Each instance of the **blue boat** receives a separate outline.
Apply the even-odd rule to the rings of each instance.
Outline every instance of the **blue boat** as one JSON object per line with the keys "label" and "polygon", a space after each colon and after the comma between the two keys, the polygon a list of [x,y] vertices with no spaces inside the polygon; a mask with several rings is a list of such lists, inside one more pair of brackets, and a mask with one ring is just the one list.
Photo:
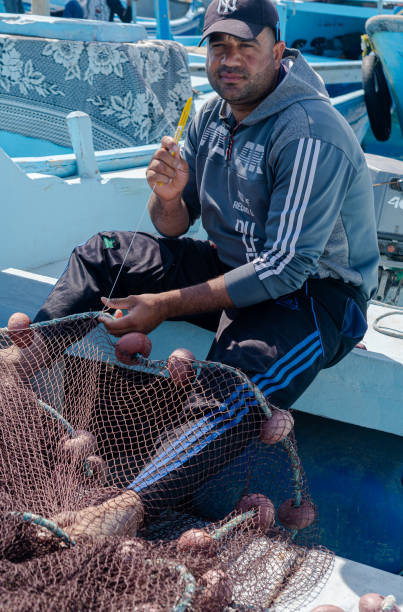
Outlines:
{"label": "blue boat", "polygon": [[[175,18],[171,18],[168,1],[155,0],[153,6],[153,16],[144,16],[136,7],[137,2],[133,1],[132,9],[133,11],[133,22],[138,24],[145,28],[148,36],[165,39],[169,39],[175,36],[198,36],[201,32],[205,9],[199,0],[193,0],[185,5],[187,9],[185,13]],[[31,2],[19,0],[8,1],[0,0],[0,13],[8,11],[12,12],[11,7],[14,6],[14,13],[23,12],[27,14],[31,13]],[[50,0],[49,7],[51,11],[59,11],[63,9],[67,0]],[[21,11],[16,9],[21,6]]]}
{"label": "blue boat", "polygon": [[326,2],[283,0],[277,0],[276,4],[279,15],[281,36],[289,47],[295,46],[304,52],[312,52],[316,55],[320,55],[350,59],[359,59],[361,55],[360,42],[360,35],[365,32],[365,22],[370,18],[381,13],[387,15],[393,15],[395,3],[375,0],[343,2]]}
{"label": "blue boat", "polygon": [[[185,16],[176,19],[170,20],[170,30],[172,37],[198,35],[200,31],[204,15],[204,9],[199,8],[195,10],[189,9]],[[160,34],[159,23],[155,18],[149,18],[138,16],[136,19],[136,23],[142,25],[146,30],[149,36],[159,38],[161,38]]]}
{"label": "blue boat", "polygon": [[370,40],[372,48],[378,58],[380,59],[385,77],[389,87],[395,111],[400,124],[401,133],[403,137],[403,80],[402,75],[403,53],[403,14],[387,15],[382,15],[384,14],[370,18],[366,23],[366,31]]}
{"label": "blue boat", "polygon": [[185,14],[174,18],[171,17],[170,6],[167,0],[154,0],[154,16],[144,16],[141,12],[141,6],[136,11],[136,15],[133,21],[145,27],[148,35],[160,39],[167,39],[179,36],[199,36],[202,29],[205,9],[199,0],[193,0],[189,3],[185,5],[188,9]]}

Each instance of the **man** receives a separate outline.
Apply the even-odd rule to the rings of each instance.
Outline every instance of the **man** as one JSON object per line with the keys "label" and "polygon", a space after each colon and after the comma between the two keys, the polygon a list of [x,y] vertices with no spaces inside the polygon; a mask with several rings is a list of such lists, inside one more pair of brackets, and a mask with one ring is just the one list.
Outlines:
{"label": "man", "polygon": [[[122,298],[101,301],[111,307],[128,309],[128,315],[116,320],[99,317],[109,332],[117,336],[133,331],[150,332],[166,319],[187,319],[218,331],[207,358],[234,366],[246,372],[272,403],[286,409],[292,405],[322,369],[337,362],[364,336],[366,305],[376,288],[378,253],[371,182],[362,151],[349,125],[332,107],[321,79],[313,72],[297,50],[287,50],[279,37],[277,10],[270,0],[214,0],[207,9],[203,37],[207,42],[207,75],[218,96],[206,103],[189,127],[182,155],[172,138],[164,137],[146,172],[152,192],[149,203],[150,216],[163,239],[138,233],[131,246],[114,292]],[[35,319],[39,321],[99,308],[101,295],[108,295],[130,244],[133,234],[123,232],[98,235],[74,251],[68,267]],[[210,240],[205,242],[178,238],[200,214]]]}

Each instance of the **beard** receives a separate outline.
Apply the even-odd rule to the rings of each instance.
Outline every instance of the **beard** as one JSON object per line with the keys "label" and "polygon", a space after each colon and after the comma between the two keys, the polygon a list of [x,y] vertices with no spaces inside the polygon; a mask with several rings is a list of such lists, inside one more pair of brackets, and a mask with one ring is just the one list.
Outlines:
{"label": "beard", "polygon": [[[219,96],[231,104],[251,105],[256,106],[274,89],[277,77],[277,74],[273,67],[268,67],[265,71],[255,74],[252,78],[247,72],[221,67],[213,72],[207,69],[207,76],[210,83]],[[241,81],[234,83],[225,83],[220,79],[223,72],[241,77]]]}

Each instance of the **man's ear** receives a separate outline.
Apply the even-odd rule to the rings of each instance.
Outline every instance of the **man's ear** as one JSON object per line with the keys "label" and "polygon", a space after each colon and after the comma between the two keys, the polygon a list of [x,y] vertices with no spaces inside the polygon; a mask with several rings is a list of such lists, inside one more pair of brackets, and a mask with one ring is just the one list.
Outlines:
{"label": "man's ear", "polygon": [[273,47],[273,55],[275,63],[275,69],[279,69],[281,60],[286,46],[284,41],[280,41],[276,43],[275,43]]}

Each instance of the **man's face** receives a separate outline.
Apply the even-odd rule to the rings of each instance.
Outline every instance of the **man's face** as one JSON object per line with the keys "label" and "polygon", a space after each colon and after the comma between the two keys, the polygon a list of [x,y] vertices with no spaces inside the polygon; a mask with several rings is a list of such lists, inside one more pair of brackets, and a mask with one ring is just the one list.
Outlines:
{"label": "man's face", "polygon": [[229,102],[233,110],[238,109],[242,112],[243,116],[255,108],[265,96],[274,89],[281,58],[285,47],[283,42],[275,43],[273,32],[267,27],[253,40],[244,40],[230,35],[218,33],[211,35],[208,40],[207,69],[207,75],[213,88],[221,97]]}

